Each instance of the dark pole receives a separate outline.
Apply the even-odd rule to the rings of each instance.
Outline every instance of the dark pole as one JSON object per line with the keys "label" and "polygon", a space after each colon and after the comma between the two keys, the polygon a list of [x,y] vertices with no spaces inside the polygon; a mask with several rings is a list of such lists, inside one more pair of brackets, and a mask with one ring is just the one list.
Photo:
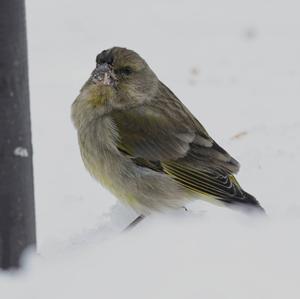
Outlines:
{"label": "dark pole", "polygon": [[30,121],[27,55],[27,49],[25,19],[25,7],[24,0],[0,0],[0,268],[6,269],[19,266],[19,258],[25,248],[29,245],[35,245],[35,225],[33,183],[32,151]]}

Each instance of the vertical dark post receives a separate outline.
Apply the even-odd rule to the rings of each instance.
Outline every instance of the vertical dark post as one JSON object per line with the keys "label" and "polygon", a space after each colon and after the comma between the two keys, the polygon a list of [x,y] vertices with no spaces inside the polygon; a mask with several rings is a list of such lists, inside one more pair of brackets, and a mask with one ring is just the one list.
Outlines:
{"label": "vertical dark post", "polygon": [[25,7],[24,0],[0,0],[0,268],[6,269],[19,266],[19,258],[25,248],[29,245],[35,244],[35,226],[33,181],[32,153],[30,119],[27,55],[27,49],[25,19]]}

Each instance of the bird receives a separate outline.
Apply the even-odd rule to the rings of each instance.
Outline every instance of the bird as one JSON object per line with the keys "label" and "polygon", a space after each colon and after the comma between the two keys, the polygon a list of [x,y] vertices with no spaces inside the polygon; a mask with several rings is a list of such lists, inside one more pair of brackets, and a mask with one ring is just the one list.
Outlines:
{"label": "bird", "polygon": [[81,157],[86,168],[93,177],[116,196],[122,203],[130,207],[139,215],[131,224],[135,225],[147,216],[155,212],[165,212],[169,210],[184,208],[192,200],[202,199],[218,205],[241,209],[244,211],[264,213],[264,210],[256,198],[243,190],[235,177],[240,167],[239,163],[214,141],[199,121],[166,85],[160,80],[142,57],[134,51],[121,47],[113,47],[103,51],[96,56],[96,66],[73,103],[71,109],[71,115],[77,134]]}

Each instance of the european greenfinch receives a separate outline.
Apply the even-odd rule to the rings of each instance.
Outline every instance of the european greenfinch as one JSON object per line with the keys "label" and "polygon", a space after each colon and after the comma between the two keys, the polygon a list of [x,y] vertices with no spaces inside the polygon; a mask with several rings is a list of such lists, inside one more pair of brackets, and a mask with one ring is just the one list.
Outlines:
{"label": "european greenfinch", "polygon": [[162,211],[181,208],[193,199],[202,199],[230,207],[239,207],[249,211],[264,211],[255,198],[241,188],[234,176],[239,171],[239,163],[215,142],[200,123],[167,86],[162,83],[144,60],[134,51],[118,47],[114,47],[100,53],[96,58],[96,67],[82,88],[72,107],[72,118],[78,133],[79,146],[84,164],[92,176],[124,203],[130,206],[140,215],[140,219],[154,211]]}

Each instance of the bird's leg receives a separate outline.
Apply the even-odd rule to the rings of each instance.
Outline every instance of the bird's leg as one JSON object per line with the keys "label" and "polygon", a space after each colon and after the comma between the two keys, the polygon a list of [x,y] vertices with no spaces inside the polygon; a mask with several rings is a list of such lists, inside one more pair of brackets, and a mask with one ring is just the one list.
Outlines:
{"label": "bird's leg", "polygon": [[124,231],[128,231],[132,229],[133,228],[142,221],[145,217],[144,215],[141,215],[139,216],[130,223],[124,230]]}

